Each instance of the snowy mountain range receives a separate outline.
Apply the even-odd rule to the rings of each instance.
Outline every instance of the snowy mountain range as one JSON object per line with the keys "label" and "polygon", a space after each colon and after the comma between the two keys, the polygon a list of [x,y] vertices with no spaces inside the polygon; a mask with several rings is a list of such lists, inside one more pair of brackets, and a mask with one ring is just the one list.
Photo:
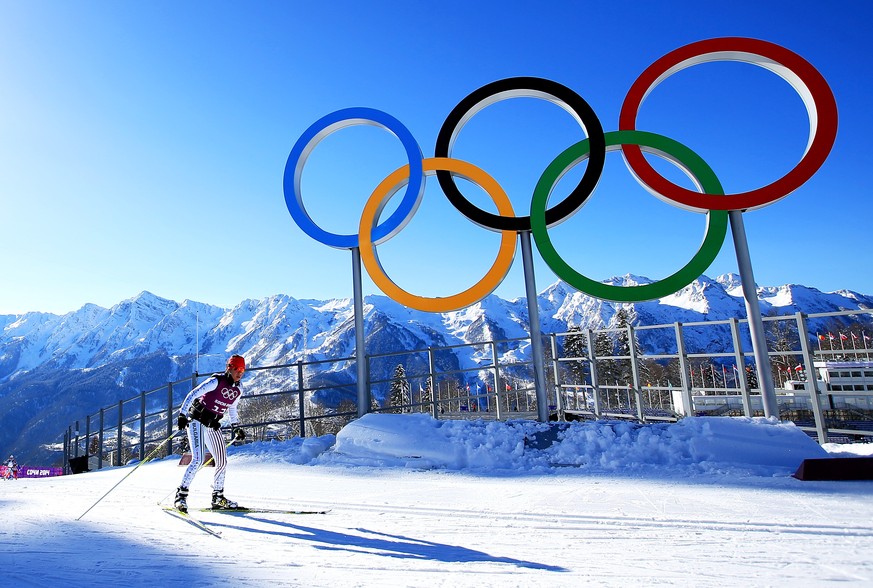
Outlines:
{"label": "snowy mountain range", "polygon": [[[230,309],[187,300],[180,303],[143,292],[108,309],[91,304],[63,315],[35,312],[0,317],[0,451],[40,455],[39,445],[59,441],[68,423],[137,394],[193,374],[222,370],[228,354],[243,354],[252,367],[296,362],[348,357],[354,355],[355,339],[352,299],[300,300],[282,294],[259,300],[245,300]],[[364,300],[366,347],[369,355],[501,339],[529,337],[526,299],[506,300],[493,295],[461,311],[433,314],[409,309],[382,295],[369,295]],[[679,292],[659,300],[639,303],[612,303],[590,297],[557,281],[538,295],[542,333],[566,331],[569,327],[598,328],[613,325],[618,308],[627,309],[635,324],[647,325],[746,317],[739,276],[727,273],[713,280],[703,275]],[[873,308],[872,297],[845,290],[827,293],[800,284],[758,288],[762,314],[814,313]],[[449,361],[461,370],[476,364],[470,348],[461,348]],[[608,282],[624,286],[651,282],[643,277],[627,275]],[[388,378],[392,362],[376,366],[372,379]],[[353,371],[331,375],[337,383],[354,381]],[[340,398],[322,398],[323,402],[336,405]],[[521,345],[515,352],[524,355],[529,347]],[[647,344],[657,349],[657,340]]]}

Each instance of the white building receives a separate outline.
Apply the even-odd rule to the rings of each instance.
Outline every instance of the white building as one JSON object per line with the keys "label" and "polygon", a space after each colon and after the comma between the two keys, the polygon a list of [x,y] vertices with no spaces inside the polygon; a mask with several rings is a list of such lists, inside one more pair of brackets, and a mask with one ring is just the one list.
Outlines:
{"label": "white building", "polygon": [[[815,361],[814,365],[818,389],[823,398],[827,398],[827,403],[822,402],[824,408],[858,408],[868,410],[873,410],[873,362],[865,361]],[[809,393],[807,380],[788,380],[779,392],[784,395],[791,395],[795,391],[801,391],[805,394]]]}

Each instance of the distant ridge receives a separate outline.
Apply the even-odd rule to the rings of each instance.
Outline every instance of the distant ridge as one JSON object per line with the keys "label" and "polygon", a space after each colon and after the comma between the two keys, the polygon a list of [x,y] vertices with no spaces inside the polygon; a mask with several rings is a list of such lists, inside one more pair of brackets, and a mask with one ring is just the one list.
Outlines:
{"label": "distant ridge", "polygon": [[[352,299],[300,300],[281,293],[261,300],[245,300],[230,309],[188,300],[177,302],[143,292],[106,309],[90,303],[65,315],[36,312],[0,317],[0,447],[15,453],[58,439],[59,425],[170,381],[190,376],[196,368],[202,373],[220,370],[228,353],[243,353],[251,365],[268,365],[306,360],[350,357],[356,348]],[[369,354],[528,336],[527,302],[522,298],[506,300],[493,295],[463,310],[433,314],[410,310],[382,295],[369,295],[364,300],[366,346]],[[567,331],[569,327],[600,328],[613,325],[617,309],[625,308],[635,323],[644,325],[746,318],[737,274],[725,274],[713,280],[704,275],[673,295],[642,303],[613,303],[593,298],[556,281],[537,295],[543,333]],[[848,290],[827,293],[802,285],[790,284],[776,287],[759,287],[758,296],[763,314],[816,313],[873,308],[873,298]],[[460,369],[477,365],[469,350],[460,349],[454,359]],[[614,285],[628,285],[651,282],[645,277],[628,275],[608,280]],[[339,373],[334,376],[341,381],[351,381],[355,375]],[[653,338],[646,345],[657,350],[659,342]],[[322,398],[334,404],[339,398]],[[527,354],[527,346],[517,352]]]}

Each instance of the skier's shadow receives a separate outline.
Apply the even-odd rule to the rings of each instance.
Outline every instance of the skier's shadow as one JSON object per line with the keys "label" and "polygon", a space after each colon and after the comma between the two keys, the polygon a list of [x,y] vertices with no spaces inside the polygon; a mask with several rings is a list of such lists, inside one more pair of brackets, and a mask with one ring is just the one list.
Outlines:
{"label": "skier's shadow", "polygon": [[396,535],[392,535],[360,528],[353,529],[361,535],[331,531],[263,518],[249,516],[245,518],[286,528],[288,532],[265,530],[242,526],[210,522],[211,527],[223,527],[311,542],[318,549],[368,553],[387,557],[419,559],[426,559],[448,563],[457,562],[487,562],[511,564],[518,567],[556,572],[567,572],[567,568],[511,558],[493,556],[484,552],[455,545],[439,543]]}

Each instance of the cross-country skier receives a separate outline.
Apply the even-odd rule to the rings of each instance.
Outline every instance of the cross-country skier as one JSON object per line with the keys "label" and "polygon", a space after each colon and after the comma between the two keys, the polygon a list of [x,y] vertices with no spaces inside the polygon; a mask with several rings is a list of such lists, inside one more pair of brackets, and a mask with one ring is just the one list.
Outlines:
{"label": "cross-country skier", "polygon": [[233,355],[228,359],[225,373],[215,375],[194,388],[183,401],[177,421],[179,430],[187,428],[187,434],[192,455],[192,459],[185,472],[176,493],[174,505],[180,511],[187,512],[187,498],[190,485],[204,460],[203,444],[213,457],[215,468],[213,484],[212,509],[238,508],[237,503],[229,500],[223,495],[227,457],[224,439],[220,431],[220,422],[225,413],[229,416],[232,436],[235,440],[243,440],[246,434],[239,426],[237,404],[242,394],[240,382],[245,370],[245,359],[239,355]]}
{"label": "cross-country skier", "polygon": [[13,455],[10,455],[4,464],[6,468],[5,473],[5,479],[13,478],[17,480],[17,477],[19,469],[18,465]]}

